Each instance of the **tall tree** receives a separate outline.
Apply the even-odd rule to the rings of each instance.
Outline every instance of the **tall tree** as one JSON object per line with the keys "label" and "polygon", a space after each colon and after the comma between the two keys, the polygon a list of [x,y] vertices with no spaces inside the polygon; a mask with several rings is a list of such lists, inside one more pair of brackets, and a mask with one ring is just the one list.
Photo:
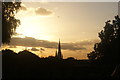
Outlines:
{"label": "tall tree", "polygon": [[119,55],[120,49],[119,51],[120,43],[120,19],[118,15],[116,17],[115,15],[115,20],[112,21],[112,23],[109,19],[107,22],[104,23],[106,23],[104,29],[100,31],[102,32],[98,33],[99,35],[99,39],[100,37],[101,41],[100,43],[96,43],[94,46],[94,51],[93,51],[88,54],[88,58],[91,60],[102,60],[104,61],[117,63],[119,62],[120,54]]}
{"label": "tall tree", "polygon": [[16,19],[15,16],[15,12],[16,14],[21,6],[21,2],[2,2],[2,42],[3,44],[6,43],[8,44],[10,41],[11,37],[14,33],[16,29],[16,27],[20,25],[20,20]]}

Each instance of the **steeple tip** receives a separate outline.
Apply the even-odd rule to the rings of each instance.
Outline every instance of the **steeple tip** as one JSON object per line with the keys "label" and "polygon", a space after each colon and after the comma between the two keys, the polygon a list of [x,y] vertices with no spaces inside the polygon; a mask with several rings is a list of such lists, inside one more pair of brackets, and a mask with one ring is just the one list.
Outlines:
{"label": "steeple tip", "polygon": [[60,39],[59,37],[58,49],[57,53],[56,51],[56,56],[55,57],[59,59],[62,59],[63,57],[61,50]]}

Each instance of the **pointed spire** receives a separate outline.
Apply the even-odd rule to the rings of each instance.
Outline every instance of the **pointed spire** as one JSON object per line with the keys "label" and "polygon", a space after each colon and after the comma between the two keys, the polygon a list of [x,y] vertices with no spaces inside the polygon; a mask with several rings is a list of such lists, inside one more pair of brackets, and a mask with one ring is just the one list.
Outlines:
{"label": "pointed spire", "polygon": [[61,52],[61,49],[60,40],[59,38],[58,50],[58,52],[62,53]]}
{"label": "pointed spire", "polygon": [[63,56],[61,50],[60,38],[59,37],[58,49],[57,51],[56,49],[55,57],[59,59],[63,59]]}
{"label": "pointed spire", "polygon": [[61,59],[63,58],[62,55],[60,42],[60,38],[59,40],[58,49],[58,58]]}
{"label": "pointed spire", "polygon": [[58,56],[57,51],[56,49],[55,57],[57,57]]}

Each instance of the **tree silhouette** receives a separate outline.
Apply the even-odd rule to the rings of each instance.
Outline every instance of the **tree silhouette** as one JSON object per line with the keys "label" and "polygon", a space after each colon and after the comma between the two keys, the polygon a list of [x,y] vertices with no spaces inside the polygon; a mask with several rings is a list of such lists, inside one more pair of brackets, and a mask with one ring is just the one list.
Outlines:
{"label": "tree silhouette", "polygon": [[99,39],[100,37],[101,41],[100,43],[96,43],[94,46],[94,51],[93,51],[88,54],[88,58],[91,60],[100,60],[109,62],[113,62],[118,63],[120,56],[119,51],[120,53],[119,49],[120,45],[120,19],[118,15],[116,17],[115,15],[115,20],[112,21],[112,23],[109,19],[106,23],[105,21],[105,26],[103,31],[102,29],[100,33],[98,33],[99,35]]}
{"label": "tree silhouette", "polygon": [[2,43],[7,43],[7,45],[10,41],[11,37],[14,33],[16,29],[16,27],[20,24],[20,20],[16,19],[15,17],[15,13],[18,12],[18,11],[21,6],[21,4],[20,6],[21,2],[2,2]]}

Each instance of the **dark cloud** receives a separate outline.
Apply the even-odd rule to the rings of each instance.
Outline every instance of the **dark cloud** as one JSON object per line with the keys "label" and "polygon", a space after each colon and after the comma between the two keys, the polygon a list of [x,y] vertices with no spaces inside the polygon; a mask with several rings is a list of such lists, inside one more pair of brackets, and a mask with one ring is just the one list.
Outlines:
{"label": "dark cloud", "polygon": [[50,48],[54,48],[58,47],[56,45],[58,44],[54,42],[50,42],[45,40],[38,40],[34,38],[28,37],[23,38],[15,37],[11,39],[11,41],[10,45],[22,46],[29,47],[41,47]]}
{"label": "dark cloud", "polygon": [[[56,42],[52,42],[45,40],[38,40],[34,38],[28,37],[23,38],[15,37],[11,39],[11,41],[10,45],[20,46],[31,47],[41,47],[48,48],[52,48],[56,49],[58,47],[58,43]],[[99,40],[94,40],[92,41],[85,41],[74,43],[61,43],[62,49],[75,50],[85,50],[86,48],[82,46],[90,45],[94,45],[94,43],[95,43]]]}
{"label": "dark cloud", "polygon": [[35,12],[37,14],[43,16],[47,16],[52,14],[53,12],[44,8],[40,8],[40,7],[36,9]]}
{"label": "dark cloud", "polygon": [[82,50],[87,49],[80,46],[77,46],[77,44],[71,43],[63,43],[62,45],[62,49],[66,49],[73,50]]}
{"label": "dark cloud", "polygon": [[94,40],[92,40],[88,41],[90,40],[85,40],[80,42],[76,42],[75,44],[80,45],[85,45],[83,46],[92,45],[99,42],[101,40],[96,39]]}
{"label": "dark cloud", "polygon": [[35,48],[32,47],[31,51],[39,51],[39,49]]}
{"label": "dark cloud", "polygon": [[45,51],[45,49],[41,48],[40,49],[41,51]]}

